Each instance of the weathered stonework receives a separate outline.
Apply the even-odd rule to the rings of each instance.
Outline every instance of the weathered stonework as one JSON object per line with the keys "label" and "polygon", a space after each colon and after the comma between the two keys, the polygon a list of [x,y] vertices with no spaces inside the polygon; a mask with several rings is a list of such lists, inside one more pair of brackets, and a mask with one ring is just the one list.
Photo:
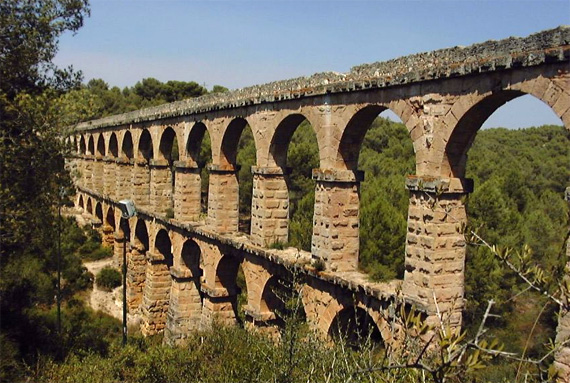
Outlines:
{"label": "weathered stonework", "polygon": [[238,232],[239,214],[239,187],[237,173],[240,169],[236,169],[232,166],[227,167],[209,166],[210,175],[209,180],[208,211],[207,224],[215,228],[219,232],[225,233]]}
{"label": "weathered stonework", "polygon": [[141,331],[143,335],[152,335],[163,331],[166,326],[166,321],[167,313],[170,301],[170,293],[172,282],[168,265],[160,254],[156,254],[149,251],[147,254],[147,262],[145,282],[143,293],[142,310],[143,322],[141,326]]}
{"label": "weathered stonework", "polygon": [[174,218],[179,221],[184,222],[200,221],[201,205],[201,183],[200,168],[184,162],[179,161],[175,163],[175,180],[174,203]]}
{"label": "weathered stonework", "polygon": [[285,175],[281,167],[267,168],[252,167],[253,181],[251,226],[251,235],[253,242],[260,246],[269,246],[275,243],[287,243],[288,239],[289,203],[289,195]]}
{"label": "weathered stonework", "polygon": [[314,169],[312,178],[316,180],[315,201],[312,243],[312,251],[313,257],[323,260],[332,271],[351,271],[356,270],[358,263],[359,231],[359,208],[360,182],[363,178],[362,172],[356,174],[350,171],[322,171]]}
{"label": "weathered stonework", "polygon": [[[398,342],[398,330],[388,323],[400,287],[404,301],[423,311],[431,323],[439,324],[440,316],[452,326],[460,326],[464,299],[465,241],[461,229],[467,220],[463,198],[473,187],[465,177],[467,152],[482,123],[502,104],[527,93],[548,104],[566,127],[570,127],[570,27],[561,27],[522,38],[513,38],[413,55],[385,62],[358,66],[343,74],[329,72],[177,102],[79,124],[73,134],[77,149],[70,166],[79,170],[77,204],[94,226],[102,224],[108,240],[111,223],[102,213],[117,208],[118,199],[133,198],[138,209],[137,233],[131,236],[128,270],[129,310],[141,305],[145,335],[166,331],[166,342],[180,344],[192,329],[211,325],[215,321],[234,324],[237,314],[235,277],[240,264],[246,279],[248,299],[245,314],[249,324],[274,329],[278,324],[276,305],[268,291],[277,278],[290,278],[295,274],[301,289],[307,320],[316,329],[327,335],[347,313],[359,313],[378,328],[384,342]],[[373,284],[358,270],[360,183],[364,176],[357,170],[359,150],[366,131],[376,116],[388,108],[398,115],[408,130],[414,148],[416,169],[405,185],[410,192],[404,280]],[[297,126],[306,118],[314,129],[319,149],[319,168],[313,172],[316,186],[311,255],[296,249],[274,250],[269,245],[288,240],[289,196],[286,181],[287,146]],[[251,235],[238,234],[238,183],[235,159],[239,135],[248,124],[255,139],[257,164],[252,168],[254,175]],[[206,130],[210,137],[212,150],[207,220],[200,220],[200,178],[196,154]],[[556,356],[562,382],[570,380],[570,352],[564,347]],[[185,250],[199,257],[199,272],[188,274],[183,265]],[[561,316],[557,340],[568,340],[570,321],[567,314]],[[176,136],[180,157],[173,165],[167,158]],[[324,270],[316,269],[310,258],[324,260]],[[160,234],[163,239],[163,254],[156,253]],[[173,264],[166,264],[165,253],[172,253]],[[174,218],[166,213],[173,208]]]}
{"label": "weathered stonework", "polygon": [[428,307],[429,321],[436,325],[440,325],[437,312],[445,313],[445,320],[453,326],[460,326],[464,292],[464,276],[466,244],[462,229],[468,223],[462,196],[471,191],[469,180],[448,179],[414,178],[408,179],[407,186],[410,191],[410,205],[408,213],[408,230],[406,242],[405,277],[403,292],[412,301],[421,302]]}
{"label": "weathered stonework", "polygon": [[162,215],[173,208],[172,203],[172,174],[168,162],[165,160],[152,160],[150,166],[150,195],[149,199],[151,212],[152,211],[156,212]]}

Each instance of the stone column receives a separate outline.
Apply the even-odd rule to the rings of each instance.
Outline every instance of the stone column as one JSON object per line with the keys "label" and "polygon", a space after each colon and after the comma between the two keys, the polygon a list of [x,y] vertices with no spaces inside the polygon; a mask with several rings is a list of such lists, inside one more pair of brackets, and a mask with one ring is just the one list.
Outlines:
{"label": "stone column", "polygon": [[190,270],[182,270],[173,268],[170,270],[172,278],[172,284],[170,292],[170,302],[167,314],[167,320],[165,332],[165,343],[172,345],[181,345],[191,332],[199,328],[201,317],[202,305],[199,288],[199,276],[192,277]]}
{"label": "stone column", "polygon": [[109,225],[105,223],[103,223],[101,228],[102,236],[102,245],[109,248],[114,251],[115,237],[114,228]]}
{"label": "stone column", "polygon": [[147,263],[146,258],[146,252],[144,248],[135,246],[132,246],[128,254],[127,263],[127,304],[130,312],[140,308],[142,302],[143,292],[145,284],[146,270]]}
{"label": "stone column", "polygon": [[289,195],[284,173],[282,167],[256,167],[252,167],[253,179],[253,186],[251,228],[251,238],[254,243],[259,246],[268,246],[276,242],[284,243],[288,242],[289,201]]}
{"label": "stone column", "polygon": [[105,157],[103,160],[103,195],[107,196],[112,199],[115,199],[116,171],[116,163],[114,159],[110,157]]}
{"label": "stone column", "polygon": [[207,224],[213,227],[219,233],[229,233],[238,231],[239,215],[239,192],[238,175],[239,167],[230,165],[225,167],[217,165],[207,165],[210,172],[209,180],[208,211]]}
{"label": "stone column", "polygon": [[172,175],[168,160],[150,160],[150,210],[159,215],[165,215],[168,209],[172,210]]}
{"label": "stone column", "polygon": [[64,158],[64,167],[69,173],[71,177],[72,181],[75,185],[82,186],[82,180],[79,176],[83,175],[82,167],[83,169],[83,158],[78,155],[74,154]]}
{"label": "stone column", "polygon": [[147,262],[145,283],[143,292],[141,333],[146,336],[153,335],[162,332],[166,326],[166,316],[169,304],[171,283],[171,277],[169,267],[166,263],[164,258],[161,254],[157,254],[147,251]]}
{"label": "stone column", "polygon": [[103,168],[104,164],[102,156],[96,156],[93,163],[92,182],[91,189],[97,193],[102,194],[103,192],[103,174],[104,170]]}
{"label": "stone column", "polygon": [[[74,161],[74,166],[70,169],[72,177],[73,182],[76,186],[83,187],[84,167],[84,161],[83,156],[80,155],[76,155],[74,159],[69,159]],[[67,164],[67,158],[66,160],[66,166]]]}
{"label": "stone column", "polygon": [[456,178],[442,178],[411,176],[406,181],[406,186],[410,192],[410,202],[408,214],[408,226],[405,256],[405,270],[403,292],[409,301],[416,301],[428,309],[428,322],[439,327],[438,310],[442,315],[444,320],[452,327],[461,327],[462,310],[464,305],[464,277],[466,245],[462,227],[467,221],[466,212],[463,197],[474,190],[472,180]]}
{"label": "stone column", "polygon": [[83,187],[87,188],[88,189],[93,190],[93,181],[94,161],[95,161],[94,157],[89,155],[85,155],[84,157],[83,176]]}
{"label": "stone column", "polygon": [[174,202],[174,218],[179,221],[186,222],[199,221],[201,210],[201,178],[200,173],[201,169],[190,162],[186,161],[177,161],[174,163],[175,169]]}
{"label": "stone column", "polygon": [[[570,344],[566,343],[555,353],[555,358],[554,365],[559,375],[557,378],[557,383],[566,383],[570,382]],[[560,314],[558,320],[558,325],[556,331],[556,344],[561,344],[565,342],[570,342],[570,314],[568,297],[563,297],[563,301],[566,307],[560,307]],[[567,259],[570,259],[570,241],[567,237],[566,248],[566,253]],[[570,187],[567,187],[565,191],[565,199],[570,205]],[[566,265],[566,279],[570,278],[570,260]]]}
{"label": "stone column", "polygon": [[141,159],[136,161],[133,171],[132,186],[132,196],[136,206],[144,209],[148,209],[150,205],[150,199],[149,201],[150,191],[150,169],[146,160]]}
{"label": "stone column", "polygon": [[227,325],[232,325],[236,323],[237,319],[234,311],[237,310],[237,291],[227,291],[229,290],[220,287],[216,288],[211,288],[201,284],[201,290],[203,294],[203,302],[202,313],[200,323],[200,329],[206,329],[214,323],[217,323]]}
{"label": "stone column", "polygon": [[364,173],[359,171],[313,169],[313,178],[316,182],[313,232],[311,250],[313,258],[324,261],[326,269],[334,271],[355,271],[358,266],[359,244],[359,213],[360,183],[364,178]]}
{"label": "stone column", "polygon": [[115,167],[115,187],[114,185],[115,192],[114,197],[117,201],[124,199],[133,199],[133,184],[134,162],[133,160],[121,159],[117,159]]}

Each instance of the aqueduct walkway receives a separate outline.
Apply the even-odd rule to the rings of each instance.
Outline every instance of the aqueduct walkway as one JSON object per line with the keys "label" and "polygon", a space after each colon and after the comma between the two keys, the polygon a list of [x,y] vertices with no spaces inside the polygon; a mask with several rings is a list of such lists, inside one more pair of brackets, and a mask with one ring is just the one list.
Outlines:
{"label": "aqueduct walkway", "polygon": [[[129,306],[143,310],[143,332],[151,334],[165,329],[167,338],[174,341],[216,317],[230,322],[236,319],[236,272],[241,263],[247,284],[246,318],[253,323],[268,327],[277,321],[276,300],[271,291],[276,279],[297,275],[307,319],[314,327],[326,333],[348,311],[363,313],[375,323],[386,342],[395,336],[388,323],[398,290],[405,301],[425,311],[430,321],[438,321],[437,309],[454,325],[460,325],[464,296],[465,241],[461,228],[467,219],[462,197],[473,189],[465,174],[467,152],[482,123],[502,104],[528,93],[550,106],[566,127],[570,127],[570,27],[561,27],[522,38],[513,38],[413,55],[381,63],[356,66],[348,74],[324,73],[169,104],[78,124],[70,138],[77,151],[72,163],[79,172],[77,206],[101,221],[106,241],[120,251],[122,241],[129,241]],[[410,193],[404,281],[373,283],[357,271],[359,244],[359,185],[363,174],[356,168],[363,137],[375,117],[387,108],[397,114],[408,129],[415,150],[416,172],[405,184]],[[316,188],[311,253],[268,249],[273,242],[287,242],[288,229],[287,148],[296,127],[306,118],[313,127],[318,141],[320,168],[312,170]],[[236,155],[238,140],[246,124],[251,127],[255,142],[257,164],[252,169],[254,179],[250,235],[238,234],[238,189]],[[212,163],[209,167],[209,188],[207,217],[200,215],[200,144],[207,130],[211,140]],[[140,214],[129,221],[125,240],[116,201],[128,197],[135,201]],[[170,155],[173,142],[179,143],[180,159],[173,163]],[[314,269],[316,259],[324,261],[325,271]],[[568,364],[568,349],[559,356],[560,363]],[[166,218],[170,207],[174,218]]]}

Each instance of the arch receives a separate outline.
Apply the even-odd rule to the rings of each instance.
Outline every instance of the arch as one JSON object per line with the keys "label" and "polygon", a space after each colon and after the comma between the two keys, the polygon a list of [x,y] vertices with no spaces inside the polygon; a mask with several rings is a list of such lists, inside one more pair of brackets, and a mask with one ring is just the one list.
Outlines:
{"label": "arch", "polygon": [[138,147],[138,155],[139,159],[143,159],[149,162],[153,157],[153,147],[152,138],[150,132],[146,129],[144,129],[141,134],[139,138]]}
{"label": "arch", "polygon": [[286,278],[276,275],[270,277],[265,284],[261,295],[260,308],[261,313],[268,312],[275,314],[277,325],[282,326],[285,319],[293,317],[306,321],[306,315],[303,303],[298,291],[294,291],[292,282],[293,278],[289,273]]}
{"label": "arch", "polygon": [[[248,123],[244,118],[234,118],[229,124],[225,131],[222,141],[220,155],[220,165],[235,165],[237,158],[238,143],[242,133]],[[254,136],[254,145],[256,145],[256,149],[257,151],[257,146],[255,142],[255,134]]]}
{"label": "arch", "polygon": [[118,156],[118,141],[115,132],[113,132],[110,137],[109,142],[107,153],[111,156],[115,158],[119,157]]}
{"label": "arch", "polygon": [[81,135],[79,140],[78,147],[78,153],[81,155],[85,155],[86,153],[86,146],[85,139],[83,135]]}
{"label": "arch", "polygon": [[93,155],[95,154],[95,150],[94,141],[93,135],[89,135],[88,143],[87,148],[87,154],[89,155]]}
{"label": "arch", "polygon": [[114,212],[114,208],[111,206],[109,206],[106,213],[104,223],[112,228],[114,232],[116,229],[115,217]]}
{"label": "arch", "polygon": [[85,207],[84,205],[84,202],[83,195],[79,194],[78,201],[77,206],[78,204],[78,207],[82,209],[83,211]]}
{"label": "arch", "polygon": [[167,127],[162,133],[159,145],[159,154],[162,159],[165,159],[170,162],[174,161],[179,159],[173,157],[173,153],[180,153],[180,150],[177,138],[176,132],[171,127]]}
{"label": "arch", "polygon": [[93,209],[92,202],[91,198],[88,197],[87,199],[86,208],[87,212],[92,215],[93,213]]}
{"label": "arch", "polygon": [[[270,148],[270,159],[278,166],[285,168],[287,164],[287,154],[290,142],[296,130],[303,121],[307,120],[310,125],[310,121],[302,114],[291,114],[284,118],[277,127],[271,141]],[[314,130],[314,126],[311,124],[316,137],[318,133]],[[317,146],[319,143],[317,138],[317,140]]]}
{"label": "arch", "polygon": [[328,330],[328,336],[333,339],[343,338],[350,347],[358,348],[369,340],[376,344],[384,342],[380,331],[376,323],[367,311],[360,307],[348,306],[339,311],[333,319]]}
{"label": "arch", "polygon": [[105,141],[102,133],[100,134],[99,134],[97,142],[96,155],[101,157],[105,156]]}
{"label": "arch", "polygon": [[164,257],[165,262],[168,267],[171,267],[173,264],[172,243],[167,231],[164,229],[160,229],[155,238],[155,250]]}
{"label": "arch", "polygon": [[205,135],[210,135],[205,124],[201,122],[196,122],[192,127],[189,133],[186,143],[185,151],[187,156],[191,158],[199,167],[203,167],[205,159],[200,158],[201,147]]}
{"label": "arch", "polygon": [[145,252],[149,250],[149,238],[147,226],[146,222],[142,219],[138,219],[135,226],[135,239],[134,237],[136,247],[140,249],[145,251]]}
{"label": "arch", "polygon": [[356,112],[349,121],[343,132],[340,142],[337,156],[337,163],[344,165],[347,170],[357,170],[360,151],[366,133],[378,115],[388,109],[384,106],[378,105],[367,105]]}
{"label": "arch", "polygon": [[132,159],[133,157],[133,145],[132,134],[127,130],[124,134],[121,146],[121,155],[127,158],[128,159]]}
{"label": "arch", "polygon": [[243,259],[230,253],[223,255],[221,259],[220,259],[216,268],[215,288],[222,288],[226,290],[230,296],[238,295],[239,289],[237,285],[237,275],[239,267],[241,264]]}
{"label": "arch", "polygon": [[202,271],[200,267],[201,250],[198,244],[192,239],[188,239],[184,242],[181,254],[181,264],[183,268],[190,271],[192,278],[196,278],[202,276]]}
{"label": "arch", "polygon": [[97,202],[95,206],[95,215],[99,220],[102,224],[104,222],[103,219],[103,211],[101,202]]}
{"label": "arch", "polygon": [[546,101],[541,98],[531,93],[527,93],[517,90],[500,90],[492,93],[484,97],[470,107],[459,119],[452,131],[445,147],[441,169],[441,175],[445,177],[451,177],[460,178],[464,177],[467,163],[467,153],[472,145],[477,133],[486,121],[495,111],[506,103],[517,98],[528,94],[545,103],[558,117],[562,119],[555,109],[550,107]]}

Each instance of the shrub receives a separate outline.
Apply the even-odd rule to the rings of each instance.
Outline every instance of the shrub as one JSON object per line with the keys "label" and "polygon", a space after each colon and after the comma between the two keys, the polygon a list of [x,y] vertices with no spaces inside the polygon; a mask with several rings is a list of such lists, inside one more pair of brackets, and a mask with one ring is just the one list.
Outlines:
{"label": "shrub", "polygon": [[110,291],[116,287],[120,286],[122,282],[122,276],[120,272],[110,267],[105,267],[97,274],[96,278],[97,286],[105,290]]}

